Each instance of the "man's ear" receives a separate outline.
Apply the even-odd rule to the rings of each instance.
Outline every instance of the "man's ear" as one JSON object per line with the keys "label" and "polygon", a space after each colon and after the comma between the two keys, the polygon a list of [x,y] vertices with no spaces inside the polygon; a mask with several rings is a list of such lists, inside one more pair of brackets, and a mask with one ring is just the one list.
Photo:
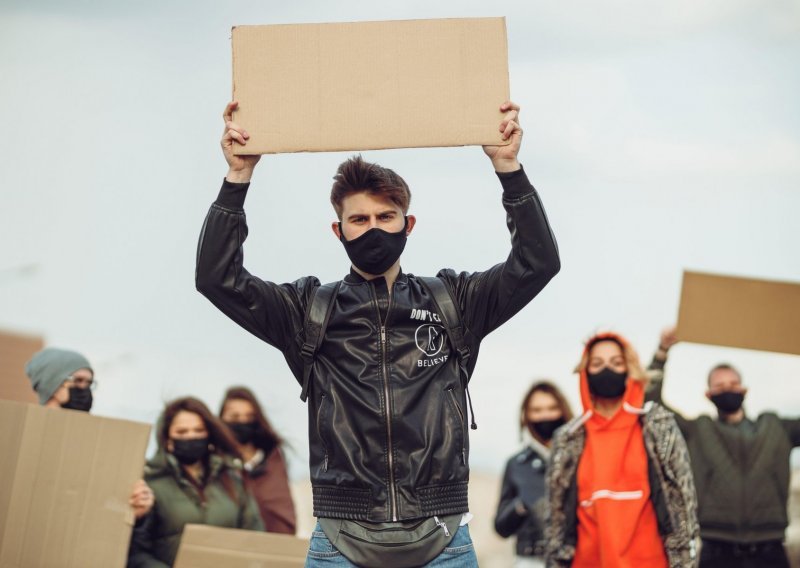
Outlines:
{"label": "man's ear", "polygon": [[331,223],[331,228],[333,232],[337,238],[337,240],[341,240],[341,235],[340,222],[336,221]]}
{"label": "man's ear", "polygon": [[705,397],[709,400],[711,400],[711,395],[710,391],[707,390],[705,393]]}
{"label": "man's ear", "polygon": [[415,225],[416,221],[416,217],[413,215],[407,215],[407,219],[406,234],[407,236],[410,235]]}

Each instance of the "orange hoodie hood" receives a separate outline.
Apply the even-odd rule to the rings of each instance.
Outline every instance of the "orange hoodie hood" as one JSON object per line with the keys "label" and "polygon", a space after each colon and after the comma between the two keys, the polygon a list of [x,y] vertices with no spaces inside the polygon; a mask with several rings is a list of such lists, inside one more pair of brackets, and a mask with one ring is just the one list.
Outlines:
{"label": "orange hoodie hood", "polygon": [[580,377],[580,394],[584,412],[592,411],[594,413],[594,405],[588,384],[587,371],[589,351],[594,344],[603,340],[613,340],[621,346],[628,369],[629,376],[626,385],[626,390],[623,396],[623,406],[632,407],[638,409],[642,408],[644,401],[644,377],[637,355],[628,342],[620,335],[610,332],[595,335],[586,342],[582,357],[578,369]]}

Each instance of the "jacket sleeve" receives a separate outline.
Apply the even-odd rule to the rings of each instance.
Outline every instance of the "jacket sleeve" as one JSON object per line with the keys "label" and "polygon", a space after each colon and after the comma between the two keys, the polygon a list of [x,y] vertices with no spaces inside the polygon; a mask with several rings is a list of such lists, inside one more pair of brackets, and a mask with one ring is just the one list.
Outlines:
{"label": "jacket sleeve", "polygon": [[649,381],[645,395],[645,400],[654,402],[662,406],[674,415],[675,420],[684,438],[688,438],[691,434],[693,427],[694,421],[686,419],[677,411],[670,406],[663,402],[662,394],[665,371],[666,359],[660,360],[654,356],[650,364],[647,369],[647,373]]}
{"label": "jacket sleeve", "polygon": [[550,459],[551,461],[546,473],[547,497],[548,501],[547,516],[545,524],[545,540],[546,544],[545,557],[547,568],[567,568],[571,566],[574,555],[574,549],[567,544],[568,516],[574,514],[574,511],[569,511],[571,501],[568,497],[570,480],[565,479],[565,473],[563,465],[566,453],[566,432],[558,432],[555,435],[552,442]]}
{"label": "jacket sleeve", "polygon": [[483,272],[457,274],[451,270],[442,270],[438,276],[450,283],[464,318],[464,324],[472,334],[481,339],[509,319],[531,301],[560,270],[560,261],[557,244],[538,194],[528,180],[524,169],[507,173],[497,173],[503,187],[503,205],[507,213],[507,223],[511,239],[511,251],[506,261]]}
{"label": "jacket sleeve", "polygon": [[800,446],[800,419],[795,419],[781,418],[782,426],[783,424],[784,429],[789,437],[792,447],[796,447]]}
{"label": "jacket sleeve", "polygon": [[157,559],[153,554],[153,532],[156,519],[156,514],[152,511],[136,522],[133,530],[128,553],[127,568],[168,568],[168,565]]}
{"label": "jacket sleeve", "polygon": [[196,261],[196,288],[226,315],[252,334],[283,351],[288,349],[301,329],[308,298],[319,282],[316,278],[308,277],[286,284],[276,284],[253,276],[243,266],[243,245],[248,233],[243,205],[249,184],[235,184],[225,180],[216,201],[212,205],[207,215],[199,238]]}
{"label": "jacket sleeve", "polygon": [[525,506],[519,494],[516,486],[511,479],[511,463],[507,463],[503,479],[500,498],[494,523],[495,530],[501,537],[506,538],[516,533],[527,517],[528,516],[527,507],[525,507],[526,513],[521,516],[517,510],[518,503]]}
{"label": "jacket sleeve", "polygon": [[289,484],[286,462],[280,448],[275,448],[267,458],[266,469],[264,476],[267,480],[263,487],[268,491],[266,497],[267,513],[264,517],[265,528],[269,532],[296,534],[296,514]]}

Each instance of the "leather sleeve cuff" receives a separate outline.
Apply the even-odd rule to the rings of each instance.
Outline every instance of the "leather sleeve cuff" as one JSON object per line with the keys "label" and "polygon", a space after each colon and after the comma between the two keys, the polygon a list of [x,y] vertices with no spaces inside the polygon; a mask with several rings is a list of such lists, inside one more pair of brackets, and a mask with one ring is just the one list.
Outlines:
{"label": "leather sleeve cuff", "polygon": [[242,210],[246,196],[250,183],[234,183],[224,179],[219,193],[215,203],[220,206],[229,209],[233,209]]}
{"label": "leather sleeve cuff", "polygon": [[512,199],[521,197],[534,191],[533,187],[528,179],[523,167],[521,165],[519,170],[511,172],[495,172],[500,181],[503,188],[503,197]]}

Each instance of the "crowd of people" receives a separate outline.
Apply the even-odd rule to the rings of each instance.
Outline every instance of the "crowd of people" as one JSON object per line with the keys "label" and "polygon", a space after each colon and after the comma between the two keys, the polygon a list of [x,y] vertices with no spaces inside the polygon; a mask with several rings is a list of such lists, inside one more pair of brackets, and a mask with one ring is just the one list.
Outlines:
{"label": "crowd of people", "polygon": [[[469,431],[477,426],[468,389],[482,340],[528,304],[560,270],[559,250],[539,196],[517,159],[522,139],[518,105],[507,101],[500,108],[503,145],[483,147],[501,186],[512,249],[505,260],[485,271],[469,273],[443,269],[433,278],[403,272],[399,259],[417,221],[408,211],[412,194],[403,178],[389,169],[353,156],[338,167],[330,197],[337,219],[331,227],[352,263],[344,280],[326,285],[311,275],[283,285],[256,277],[243,268],[243,244],[248,232],[243,206],[259,156],[237,153],[250,135],[233,120],[237,102],[225,108],[222,148],[229,170],[203,224],[197,252],[196,288],[237,324],[283,353],[308,410],[310,471],[315,524],[305,566],[472,567],[478,564],[469,531]],[[800,444],[800,422],[767,413],[750,420],[742,406],[747,391],[734,367],[720,364],[710,371],[706,395],[717,407],[720,415],[689,420],[660,402],[668,351],[677,341],[674,330],[667,329],[647,370],[628,341],[617,333],[598,334],[587,341],[576,369],[582,412],[574,416],[563,392],[551,381],[536,381],[521,402],[519,424],[524,447],[506,463],[494,526],[501,537],[516,535],[518,567],[788,567],[783,541],[786,527],[790,450]],[[198,398],[180,398],[167,404],[156,426],[157,449],[130,495],[136,518],[129,554],[130,567],[171,566],[186,522],[294,534],[296,526],[283,453],[284,442],[270,424],[253,392],[241,386],[227,390],[217,416]],[[42,405],[90,411],[95,372],[79,353],[48,348],[34,356],[26,369]]]}

